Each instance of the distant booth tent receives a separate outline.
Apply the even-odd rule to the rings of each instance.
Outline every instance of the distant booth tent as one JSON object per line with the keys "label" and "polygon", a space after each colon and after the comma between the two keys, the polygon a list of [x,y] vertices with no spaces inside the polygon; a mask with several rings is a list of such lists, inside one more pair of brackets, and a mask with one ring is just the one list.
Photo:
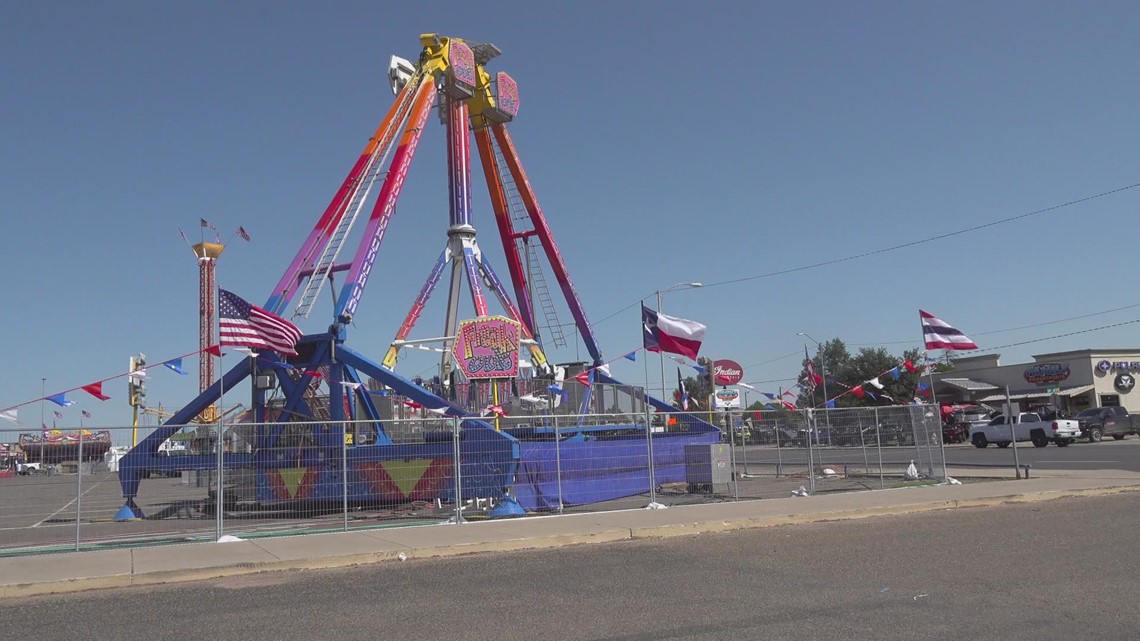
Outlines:
{"label": "distant booth tent", "polygon": [[998,408],[1005,402],[1007,386],[1010,400],[1019,404],[1022,409],[1054,408],[1073,413],[1090,407],[1121,406],[1132,412],[1140,412],[1140,392],[1135,389],[1140,372],[1140,349],[1086,349],[1035,355],[1033,362],[1004,365],[1000,364],[1000,354],[992,354],[955,358],[953,371],[933,374],[934,388],[939,402],[985,405]]}

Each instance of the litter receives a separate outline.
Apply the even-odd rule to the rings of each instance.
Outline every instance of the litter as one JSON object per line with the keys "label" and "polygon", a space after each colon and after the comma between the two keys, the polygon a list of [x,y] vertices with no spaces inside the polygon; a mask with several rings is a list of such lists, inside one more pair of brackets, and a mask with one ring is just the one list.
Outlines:
{"label": "litter", "polygon": [[904,474],[904,478],[909,481],[913,481],[919,479],[919,474],[913,460],[911,460],[909,465],[906,469]]}

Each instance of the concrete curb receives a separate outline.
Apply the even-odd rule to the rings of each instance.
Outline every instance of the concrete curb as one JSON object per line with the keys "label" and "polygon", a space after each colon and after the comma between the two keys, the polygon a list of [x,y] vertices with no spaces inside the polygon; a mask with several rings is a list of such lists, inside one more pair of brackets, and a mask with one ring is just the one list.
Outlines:
{"label": "concrete curb", "polygon": [[[1109,495],[1140,492],[1140,485],[1111,486],[1005,494],[983,498],[938,500],[794,514],[699,519],[689,522],[627,527],[604,522],[622,518],[622,513],[601,513],[577,516],[594,520],[586,524],[565,522],[568,528],[580,531],[526,535],[513,528],[473,527],[468,531],[485,537],[466,541],[423,545],[398,540],[422,538],[413,533],[394,531],[366,534],[375,540],[376,549],[317,557],[283,558],[274,548],[286,547],[272,539],[241,542],[260,556],[268,556],[271,560],[248,562],[217,562],[211,567],[192,567],[145,570],[139,569],[135,555],[141,550],[156,550],[161,548],[132,549],[130,572],[110,571],[107,575],[58,579],[0,585],[0,598],[13,598],[77,592],[99,589],[157,585],[282,571],[319,570],[362,566],[401,559],[428,559],[487,553],[518,551],[630,540],[658,539],[760,528],[892,516],[925,512],[1049,501],[1067,498]],[[29,557],[21,561],[45,560],[51,557]],[[341,536],[341,532],[311,536]],[[77,553],[81,556],[95,553]]]}

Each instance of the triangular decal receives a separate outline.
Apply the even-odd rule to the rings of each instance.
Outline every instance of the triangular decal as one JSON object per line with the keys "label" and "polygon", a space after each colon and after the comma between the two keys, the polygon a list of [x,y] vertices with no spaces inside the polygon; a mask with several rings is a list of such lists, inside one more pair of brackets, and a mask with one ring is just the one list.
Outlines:
{"label": "triangular decal", "polygon": [[382,461],[381,465],[392,481],[405,497],[409,495],[419,482],[427,469],[432,463],[434,459],[427,458],[421,459]]}
{"label": "triangular decal", "polygon": [[307,468],[301,467],[299,468],[279,468],[278,472],[281,478],[287,493],[288,498],[292,499],[297,497],[298,490],[308,470]]}

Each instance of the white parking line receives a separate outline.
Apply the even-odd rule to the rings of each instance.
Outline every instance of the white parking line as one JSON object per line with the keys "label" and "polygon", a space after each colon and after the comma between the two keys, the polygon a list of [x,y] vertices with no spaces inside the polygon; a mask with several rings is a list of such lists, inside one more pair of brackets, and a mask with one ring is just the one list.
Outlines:
{"label": "white parking line", "polygon": [[[51,520],[59,514],[66,510],[76,502],[76,498],[74,498],[58,510],[39,522],[30,527],[39,527],[46,522]],[[86,488],[81,494],[86,495],[103,483],[107,479],[111,477],[108,475],[104,475],[103,478]],[[81,518],[81,514],[76,516]]]}
{"label": "white parking line", "polygon": [[1039,459],[1033,462],[1036,463],[1091,463],[1120,463],[1120,461],[1112,460],[1076,460],[1064,459],[1060,460],[1044,459]]}

